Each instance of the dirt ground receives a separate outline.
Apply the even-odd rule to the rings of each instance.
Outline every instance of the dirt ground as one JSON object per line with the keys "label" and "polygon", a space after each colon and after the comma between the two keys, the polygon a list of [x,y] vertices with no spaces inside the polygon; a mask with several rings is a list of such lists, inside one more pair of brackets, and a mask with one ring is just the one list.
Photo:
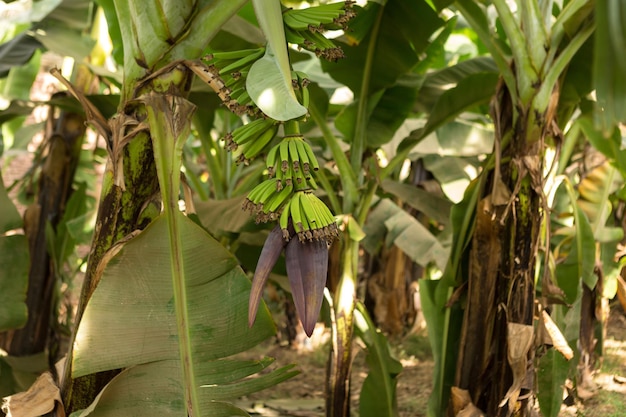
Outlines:
{"label": "dirt ground", "polygon": [[[280,417],[315,417],[324,415],[324,391],[325,369],[328,352],[328,333],[319,327],[309,342],[300,344],[298,348],[280,346],[275,340],[258,347],[250,355],[259,357],[268,356],[276,358],[276,365],[296,364],[301,373],[297,376],[275,387],[238,400],[237,404],[253,416]],[[559,416],[568,417],[626,417],[626,314],[616,303],[612,308],[605,345],[605,353],[601,368],[593,377],[597,387],[584,402],[578,401],[569,406],[564,405]],[[409,336],[397,344],[393,343],[392,349],[404,368],[398,378],[397,391],[399,415],[403,417],[426,417],[427,404],[432,388],[432,380],[433,363],[426,333]],[[352,376],[351,414],[358,417],[359,392],[367,373],[363,350],[357,347]]]}

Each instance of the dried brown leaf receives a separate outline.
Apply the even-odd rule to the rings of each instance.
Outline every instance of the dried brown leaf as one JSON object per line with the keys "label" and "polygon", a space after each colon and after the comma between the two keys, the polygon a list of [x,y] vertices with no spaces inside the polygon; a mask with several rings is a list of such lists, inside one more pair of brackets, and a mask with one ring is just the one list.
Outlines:
{"label": "dried brown leaf", "polygon": [[542,313],[542,320],[544,327],[550,338],[555,349],[560,353],[568,360],[572,359],[574,355],[573,351],[570,347],[565,338],[558,327],[554,322],[548,313],[544,310]]}
{"label": "dried brown leaf", "polygon": [[46,414],[54,410],[55,406],[55,402],[62,403],[60,391],[53,378],[50,372],[46,372],[40,376],[26,392],[18,393],[8,397],[3,398],[2,411],[9,417],[38,417]]}
{"label": "dried brown leaf", "polygon": [[533,326],[516,323],[507,323],[507,358],[513,374],[513,381],[504,398],[498,406],[503,407],[508,401],[512,406],[518,402],[520,391],[524,384],[528,359],[527,360],[528,353],[533,343],[533,335],[534,331]]}
{"label": "dried brown leaf", "polygon": [[470,397],[469,391],[456,387],[451,387],[451,399],[453,412],[456,417],[485,417],[485,414],[477,407],[473,403]]}

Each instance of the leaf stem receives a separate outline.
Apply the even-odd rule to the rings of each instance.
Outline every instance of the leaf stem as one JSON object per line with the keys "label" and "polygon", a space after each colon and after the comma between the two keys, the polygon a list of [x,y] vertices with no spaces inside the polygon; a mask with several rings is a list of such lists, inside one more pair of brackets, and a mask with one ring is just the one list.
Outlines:
{"label": "leaf stem", "polygon": [[370,83],[379,30],[380,30],[381,23],[385,8],[380,7],[370,33],[370,42],[368,46],[359,95],[358,101],[354,135],[351,147],[351,163],[352,169],[358,179],[358,184],[361,185],[363,180],[362,169],[362,162],[367,134],[367,125],[369,120],[368,107],[369,107]]}
{"label": "leaf stem", "polygon": [[515,77],[504,52],[495,40],[495,36],[489,31],[487,19],[481,8],[472,0],[457,0],[456,6],[487,48],[494,60],[511,94],[516,94],[517,89]]}
{"label": "leaf stem", "polygon": [[189,314],[185,279],[182,249],[182,239],[179,222],[182,215],[178,209],[178,195],[180,184],[180,169],[182,161],[182,149],[191,129],[191,114],[195,110],[195,106],[184,98],[177,96],[169,96],[151,93],[143,98],[151,134],[157,171],[164,207],[164,211],[168,226],[170,249],[170,260],[174,301],[180,350],[180,358],[182,367],[187,414],[192,417],[200,414],[200,403],[196,387],[196,379],[193,366]]}
{"label": "leaf stem", "polygon": [[[511,10],[505,0],[493,0],[493,3],[498,13],[501,23],[509,41],[516,68],[517,89],[511,91],[517,91],[517,94],[522,103],[529,104],[534,94],[534,86],[538,78],[538,74],[531,62],[526,44],[526,39],[515,18]],[[528,45],[531,47],[543,47],[543,45]],[[537,1],[535,0],[525,0],[528,1]]]}
{"label": "leaf stem", "polygon": [[541,113],[546,110],[553,90],[559,78],[576,53],[585,42],[593,33],[595,29],[595,24],[589,24],[588,27],[578,31],[571,41],[566,45],[550,67],[545,76],[541,86],[534,100],[533,105],[534,109]]}

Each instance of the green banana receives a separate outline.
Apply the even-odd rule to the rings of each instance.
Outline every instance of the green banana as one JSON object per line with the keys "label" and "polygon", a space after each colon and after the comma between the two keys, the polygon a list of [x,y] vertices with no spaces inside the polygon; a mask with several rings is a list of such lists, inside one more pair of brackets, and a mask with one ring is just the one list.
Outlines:
{"label": "green banana", "polygon": [[279,150],[281,166],[281,171],[286,172],[289,166],[289,146],[288,141],[287,139],[283,139],[280,144]]}
{"label": "green banana", "polygon": [[302,46],[305,42],[305,38],[299,33],[301,32],[296,32],[296,31],[287,26],[285,28],[285,33],[286,41],[289,43]]}
{"label": "green banana", "polygon": [[308,188],[304,174],[302,170],[295,170],[295,167],[293,170],[294,180],[295,186],[299,189],[308,189]]}
{"label": "green banana", "polygon": [[249,192],[242,206],[243,210],[249,211],[252,213],[257,213],[261,210],[263,206],[263,202],[267,200],[271,194],[275,192],[276,187],[275,183],[276,179],[271,179],[262,182],[259,184]]}
{"label": "green banana", "polygon": [[284,187],[279,193],[275,193],[275,197],[270,200],[264,207],[263,211],[266,213],[274,213],[278,210],[291,194],[293,190],[293,187]]}
{"label": "green banana", "polygon": [[294,184],[294,175],[293,168],[291,164],[287,164],[287,170],[285,171],[283,175],[283,179],[286,185],[289,186],[293,186]]}
{"label": "green banana", "polygon": [[289,234],[287,230],[289,222],[290,207],[292,203],[293,197],[287,201],[284,206],[281,213],[279,220],[279,225],[283,232],[283,236],[285,240],[289,240]]}
{"label": "green banana", "polygon": [[317,214],[309,197],[312,193],[305,191],[300,200],[300,204],[303,210],[304,210],[304,214],[309,224],[314,228],[319,228],[320,220],[317,216]]}
{"label": "green banana", "polygon": [[293,168],[294,171],[297,172],[300,170],[300,162],[297,147],[296,141],[300,139],[296,137],[292,138],[289,138],[288,141],[289,154]]}
{"label": "green banana", "polygon": [[313,240],[313,235],[311,231],[312,225],[311,225],[307,216],[305,210],[304,206],[306,202],[303,194],[299,200],[299,206],[301,217],[302,224],[303,228],[303,232],[299,236],[300,241],[309,240],[309,241]]}
{"label": "green banana", "polygon": [[308,145],[303,139],[294,141],[296,144],[299,157],[300,161],[302,165],[302,170],[304,171],[305,175],[309,173],[310,165],[310,160],[307,152],[305,148]]}
{"label": "green banana", "polygon": [[278,152],[278,151],[280,144],[276,144],[271,148],[266,157],[266,166],[268,170],[268,175],[269,177],[273,177],[275,175],[276,171],[275,172],[276,159]]}
{"label": "green banana", "polygon": [[315,155],[313,152],[312,148],[310,146],[307,142],[303,141],[304,145],[304,149],[308,157],[310,165],[313,169],[316,172],[319,168],[319,164]]}
{"label": "green banana", "polygon": [[276,192],[276,179],[269,179],[264,181],[259,184],[252,190],[250,192],[247,197],[247,200],[256,205],[264,203],[272,194]]}
{"label": "green banana", "polygon": [[210,54],[205,58],[209,61],[224,61],[237,60],[258,52],[260,48],[253,48],[255,49],[250,49],[231,51],[217,51]]}
{"label": "green banana", "polygon": [[274,137],[278,130],[278,125],[272,125],[261,133],[259,136],[255,137],[253,141],[246,146],[243,153],[244,157],[248,160],[250,160],[257,156]]}
{"label": "green banana", "polygon": [[238,145],[243,145],[254,140],[259,137],[265,132],[271,128],[274,122],[270,119],[257,119],[250,122],[235,129],[232,133],[232,140]]}
{"label": "green banana", "polygon": [[262,57],[265,52],[265,48],[259,48],[232,63],[221,68],[219,72],[220,75],[243,69],[249,68],[253,62]]}
{"label": "green banana", "polygon": [[291,202],[289,208],[290,214],[293,224],[295,230],[299,235],[305,231],[303,226],[300,205],[300,200],[302,196],[303,192],[296,192],[292,197]]}

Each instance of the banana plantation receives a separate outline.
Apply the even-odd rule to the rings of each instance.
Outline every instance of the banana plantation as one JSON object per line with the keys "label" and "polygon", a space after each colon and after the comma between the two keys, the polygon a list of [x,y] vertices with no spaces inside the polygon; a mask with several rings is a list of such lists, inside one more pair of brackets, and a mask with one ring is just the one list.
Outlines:
{"label": "banana plantation", "polygon": [[[18,0],[0,2],[0,311],[0,395],[5,416],[138,417],[320,416],[337,417],[619,416],[626,414],[626,285],[622,271],[626,258],[626,3],[619,0],[367,0],[352,1],[248,0]],[[315,407],[272,409],[267,405],[288,387],[314,377],[323,374],[307,398]],[[406,345],[421,336],[429,353],[428,368],[413,381]],[[320,339],[314,353],[289,354]],[[612,362],[612,389],[600,382]],[[305,404],[305,396],[288,398],[295,404]]]}

